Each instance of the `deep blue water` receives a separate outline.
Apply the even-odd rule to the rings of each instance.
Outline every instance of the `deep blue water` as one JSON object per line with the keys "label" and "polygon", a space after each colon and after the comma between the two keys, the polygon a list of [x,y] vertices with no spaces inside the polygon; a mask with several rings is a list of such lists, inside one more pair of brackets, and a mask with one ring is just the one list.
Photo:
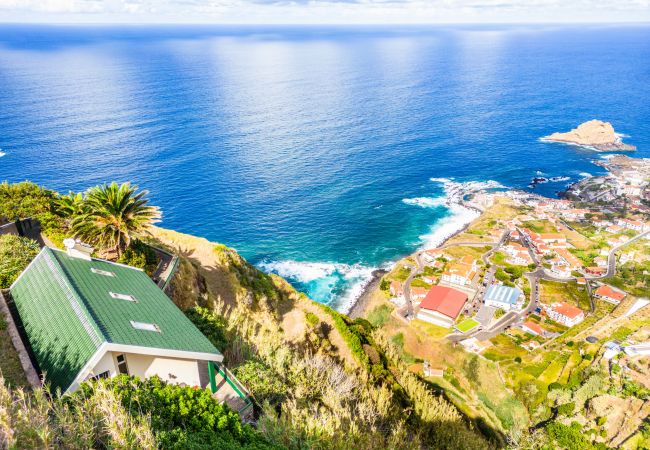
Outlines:
{"label": "deep blue water", "polygon": [[[592,117],[607,120],[639,147],[638,156],[650,156],[650,27],[577,27],[317,28],[165,28],[4,26],[0,26],[0,150],[0,179],[15,181],[29,179],[61,191],[80,190],[101,182],[131,180],[147,190],[165,215],[161,225],[233,246],[254,263],[279,271],[317,299],[343,305],[353,286],[373,268],[415,250],[438,227],[458,219],[456,213],[433,201],[431,208],[408,204],[403,199],[443,197],[443,186],[430,177],[452,177],[457,181],[495,180],[509,187],[525,188],[536,172],[578,180],[582,173],[600,173],[590,161],[600,156],[586,149],[540,142],[537,138],[555,131],[565,131]],[[535,191],[552,196],[570,181],[539,185]]]}

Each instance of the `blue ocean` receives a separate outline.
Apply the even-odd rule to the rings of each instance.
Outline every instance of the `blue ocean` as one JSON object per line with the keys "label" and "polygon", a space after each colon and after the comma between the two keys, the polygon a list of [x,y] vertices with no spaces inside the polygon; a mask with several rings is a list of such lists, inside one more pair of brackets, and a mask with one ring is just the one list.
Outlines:
{"label": "blue ocean", "polygon": [[[470,218],[467,212],[444,205],[448,183],[490,182],[553,196],[571,182],[603,171],[591,162],[603,155],[583,148],[541,142],[538,138],[556,131],[566,131],[591,118],[611,121],[627,142],[638,146],[637,156],[650,157],[650,27],[644,26],[302,27],[85,27],[2,25],[0,37],[0,180],[18,181],[28,179],[60,191],[78,191],[106,181],[131,181],[149,190],[151,199],[164,211],[163,226],[233,246],[258,267],[279,273],[316,299],[346,311],[373,271],[422,246],[432,245]],[[528,188],[531,178],[540,175],[561,180]]]}

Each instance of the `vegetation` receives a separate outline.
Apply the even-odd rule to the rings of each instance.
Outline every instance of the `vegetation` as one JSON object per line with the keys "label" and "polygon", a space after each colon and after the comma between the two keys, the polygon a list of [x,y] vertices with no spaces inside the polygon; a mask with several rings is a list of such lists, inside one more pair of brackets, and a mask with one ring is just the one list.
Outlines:
{"label": "vegetation", "polygon": [[[147,191],[138,192],[138,188],[127,183],[120,185],[114,183],[93,187],[87,191],[80,214],[73,217],[71,221],[71,228],[75,235],[100,248],[102,251],[116,254],[118,258],[121,257],[133,238],[146,232],[149,226],[161,216],[157,207],[150,206],[146,197]],[[59,212],[67,212],[66,209]]]}
{"label": "vegetation", "polygon": [[154,273],[159,261],[159,259],[155,251],[149,246],[138,239],[135,239],[130,246],[125,249],[118,259],[117,262],[139,268],[143,269],[150,277]]}
{"label": "vegetation", "polygon": [[45,389],[36,389],[32,394],[19,389],[9,390],[0,377],[0,409],[4,412],[0,421],[0,432],[3,448],[47,448],[66,449],[81,448],[202,449],[208,448],[261,450],[279,447],[270,444],[261,434],[249,426],[242,424],[237,414],[213,399],[208,391],[166,384],[155,376],[144,381],[122,375],[116,378],[84,385],[74,394],[62,397],[50,396]]}
{"label": "vegetation", "polygon": [[38,243],[30,239],[13,235],[0,235],[0,289],[8,288],[17,278],[38,253],[40,249]]}

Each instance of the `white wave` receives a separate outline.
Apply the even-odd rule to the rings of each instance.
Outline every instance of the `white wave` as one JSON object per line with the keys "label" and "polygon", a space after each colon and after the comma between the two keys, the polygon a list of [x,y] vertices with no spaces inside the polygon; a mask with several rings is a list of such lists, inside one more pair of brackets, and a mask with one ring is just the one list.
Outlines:
{"label": "white wave", "polygon": [[545,173],[539,170],[537,170],[536,173],[537,176],[541,176],[545,175]]}
{"label": "white wave", "polygon": [[0,149],[0,157],[2,157],[6,155],[6,153],[1,151]]}
{"label": "white wave", "polygon": [[429,180],[433,182],[446,183],[451,182],[452,180],[448,178],[438,178],[434,177]]}
{"label": "white wave", "polygon": [[431,231],[427,234],[420,236],[420,238],[423,242],[422,248],[426,249],[438,247],[447,239],[464,228],[467,225],[480,216],[478,211],[458,204],[454,204],[450,206],[452,214],[442,219],[432,226]]}
{"label": "white wave", "polygon": [[589,178],[593,176],[592,174],[585,172],[580,172],[579,175],[580,177],[585,178]]}
{"label": "white wave", "polygon": [[566,181],[570,179],[570,177],[566,176],[555,176],[557,177],[552,177],[548,180],[551,182],[559,182]]}
{"label": "white wave", "polygon": [[428,197],[417,197],[415,198],[406,198],[401,201],[406,204],[411,205],[417,206],[425,208],[432,208],[442,206],[447,202],[445,197],[434,198]]}
{"label": "white wave", "polygon": [[[304,284],[311,283],[317,292],[311,294],[318,300],[323,300],[335,307],[338,311],[346,313],[350,310],[367,285],[372,279],[372,273],[378,268],[364,266],[360,264],[348,264],[324,262],[306,262],[291,260],[283,261],[266,261],[259,264],[259,268],[264,271],[275,273],[290,281],[297,282]],[[334,289],[342,282],[347,286],[343,294],[334,299]]]}

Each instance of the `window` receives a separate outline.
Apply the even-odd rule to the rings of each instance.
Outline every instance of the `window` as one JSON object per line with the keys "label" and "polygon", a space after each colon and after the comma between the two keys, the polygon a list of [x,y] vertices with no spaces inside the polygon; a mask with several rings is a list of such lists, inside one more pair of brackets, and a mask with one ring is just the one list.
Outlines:
{"label": "window", "polygon": [[99,274],[104,276],[115,277],[115,273],[108,271],[103,270],[94,268],[92,268],[90,269],[92,273]]}
{"label": "window", "polygon": [[123,294],[111,292],[109,292],[109,293],[112,298],[124,300],[133,302],[137,302],[137,300],[131,295],[127,294]]}
{"label": "window", "polygon": [[92,376],[89,377],[88,380],[92,380],[94,381],[102,379],[105,379],[110,377],[110,371],[108,370],[99,374]]}
{"label": "window", "polygon": [[161,332],[160,327],[156,324],[139,322],[130,320],[131,325],[135,328],[135,329],[148,331]]}
{"label": "window", "polygon": [[120,354],[116,356],[118,371],[121,374],[129,375],[128,367],[125,355],[124,354]]}

